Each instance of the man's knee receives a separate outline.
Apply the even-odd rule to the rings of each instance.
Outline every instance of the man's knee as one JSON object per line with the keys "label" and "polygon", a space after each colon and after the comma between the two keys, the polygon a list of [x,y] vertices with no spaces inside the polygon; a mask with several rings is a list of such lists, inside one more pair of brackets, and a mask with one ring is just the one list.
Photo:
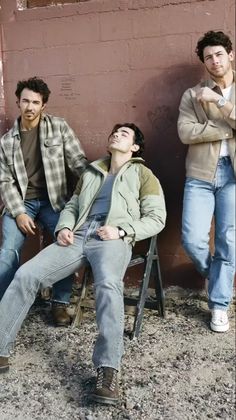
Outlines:
{"label": "man's knee", "polygon": [[199,237],[190,235],[182,235],[182,240],[181,240],[183,248],[188,255],[194,255],[200,251],[201,251],[208,248],[208,244],[203,242]]}
{"label": "man's knee", "polygon": [[12,286],[18,288],[16,289],[21,289],[22,293],[26,291],[31,293],[36,294],[40,287],[40,281],[37,270],[33,270],[30,268],[28,263],[25,263],[19,268],[15,274],[12,284],[14,285]]}

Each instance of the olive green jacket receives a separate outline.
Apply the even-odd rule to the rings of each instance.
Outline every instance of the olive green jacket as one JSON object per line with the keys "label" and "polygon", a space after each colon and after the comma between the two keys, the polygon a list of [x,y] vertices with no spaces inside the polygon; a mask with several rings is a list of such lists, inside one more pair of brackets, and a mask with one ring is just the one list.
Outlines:
{"label": "olive green jacket", "polygon": [[186,161],[186,176],[212,182],[215,176],[216,169],[219,156],[222,138],[228,140],[230,158],[236,174],[236,149],[235,130],[236,126],[235,119],[235,71],[234,74],[234,81],[232,89],[232,94],[230,100],[234,107],[228,118],[223,118],[221,111],[217,107],[214,103],[210,103],[200,104],[196,98],[196,92],[202,87],[206,86],[220,93],[220,89],[212,79],[207,80],[196,86],[187,90],[183,95],[179,108],[178,129],[179,136],[182,143],[189,145]]}
{"label": "olive green jacket", "polygon": [[[133,244],[137,241],[150,237],[160,232],[165,227],[166,214],[165,203],[162,189],[159,182],[150,169],[145,166],[142,158],[133,158],[122,166],[115,178],[112,190],[110,208],[106,219],[105,224],[116,227],[119,226],[127,233],[125,240]],[[74,194],[61,213],[60,218],[55,230],[57,232],[64,228],[68,228],[73,231],[78,230],[81,225],[85,222],[94,201],[108,173],[110,165],[110,156],[91,163],[81,177],[78,183]]]}

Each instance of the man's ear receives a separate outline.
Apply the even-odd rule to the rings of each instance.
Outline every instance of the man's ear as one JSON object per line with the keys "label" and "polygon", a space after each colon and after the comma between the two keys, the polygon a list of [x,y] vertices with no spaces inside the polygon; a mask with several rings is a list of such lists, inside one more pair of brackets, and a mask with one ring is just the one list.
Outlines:
{"label": "man's ear", "polygon": [[137,152],[140,148],[141,147],[137,144],[133,144],[131,148],[132,153],[133,152]]}
{"label": "man's ear", "polygon": [[46,105],[46,104],[45,102],[42,106],[41,111],[43,111],[45,109]]}
{"label": "man's ear", "polygon": [[20,108],[19,101],[17,98],[16,104],[18,108]]}
{"label": "man's ear", "polygon": [[232,50],[229,54],[229,57],[230,61],[234,61],[234,53]]}

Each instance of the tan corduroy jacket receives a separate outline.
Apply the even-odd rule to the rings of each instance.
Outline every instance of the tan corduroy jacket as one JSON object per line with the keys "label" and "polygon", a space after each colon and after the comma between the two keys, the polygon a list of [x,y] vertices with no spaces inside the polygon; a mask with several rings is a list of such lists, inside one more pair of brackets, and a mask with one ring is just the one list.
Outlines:
{"label": "tan corduroy jacket", "polygon": [[223,118],[222,114],[215,104],[211,103],[201,104],[196,100],[196,92],[202,87],[206,86],[212,89],[218,89],[217,92],[219,92],[219,88],[212,79],[207,80],[185,91],[182,97],[179,109],[178,128],[178,132],[181,142],[189,145],[186,161],[186,176],[211,182],[213,181],[219,156],[221,143],[222,139],[228,139],[229,152],[233,167],[236,175],[236,147],[235,130],[236,126],[235,119],[235,71],[234,74],[234,81],[230,100],[234,105],[232,112],[227,118]]}

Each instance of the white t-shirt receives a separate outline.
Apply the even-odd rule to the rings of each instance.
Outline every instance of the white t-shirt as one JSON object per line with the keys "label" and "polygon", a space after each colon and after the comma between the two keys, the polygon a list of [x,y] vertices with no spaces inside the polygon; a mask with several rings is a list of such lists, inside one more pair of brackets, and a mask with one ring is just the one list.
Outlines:
{"label": "white t-shirt", "polygon": [[[229,156],[229,153],[228,144],[227,140],[223,139],[222,140],[220,151],[220,155],[221,157],[225,156]],[[222,90],[223,97],[227,100],[230,100],[231,96],[231,92],[232,92],[233,85],[230,86]]]}

